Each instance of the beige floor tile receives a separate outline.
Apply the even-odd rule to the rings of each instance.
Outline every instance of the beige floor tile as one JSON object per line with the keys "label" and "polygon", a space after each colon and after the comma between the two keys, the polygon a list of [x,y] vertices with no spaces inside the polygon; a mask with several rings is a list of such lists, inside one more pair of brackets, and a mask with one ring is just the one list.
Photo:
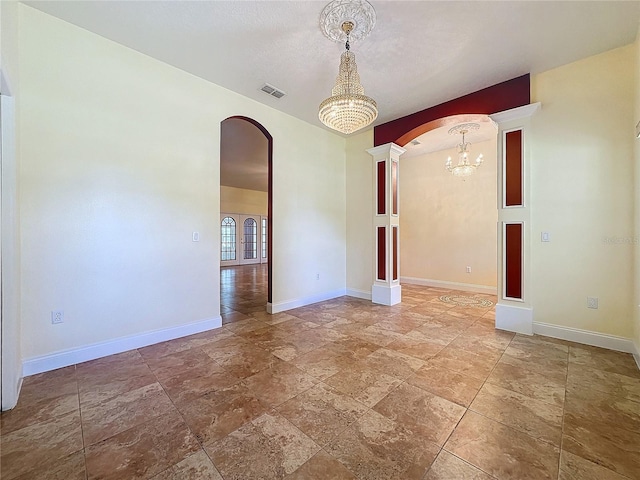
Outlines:
{"label": "beige floor tile", "polygon": [[567,413],[564,417],[562,446],[564,450],[630,478],[637,478],[640,471],[640,432],[632,431],[605,423],[598,418],[585,418],[584,416]]}
{"label": "beige floor tile", "polygon": [[567,382],[569,386],[576,385],[595,390],[615,396],[625,398],[640,403],[640,379],[637,378],[592,368],[584,365],[571,363],[568,370]]}
{"label": "beige floor tile", "polygon": [[418,435],[423,439],[436,444],[442,446],[466,411],[463,407],[419,388],[403,383],[391,392],[373,408],[377,412],[392,420]]}
{"label": "beige floor tile", "polygon": [[602,466],[584,459],[567,451],[563,451],[561,454],[559,480],[623,480],[626,478]]}
{"label": "beige floor tile", "polygon": [[313,440],[320,446],[325,445],[366,412],[368,408],[347,395],[334,390],[324,384],[318,384],[277,407],[277,411]]}
{"label": "beige floor tile", "polygon": [[424,479],[425,480],[490,480],[494,478],[466,462],[444,450],[442,450],[432,465]]}
{"label": "beige floor tile", "polygon": [[439,452],[438,446],[425,440],[418,435],[376,412],[370,411],[348,428],[325,448],[327,452],[336,458],[360,479],[373,480],[387,480],[398,479],[407,480],[422,479],[425,473]]}
{"label": "beige floor tile", "polygon": [[321,450],[299,468],[291,474],[286,476],[284,480],[357,480],[354,474],[348,470],[336,459],[322,450]]}
{"label": "beige floor tile", "polygon": [[351,368],[353,369],[344,370],[328,378],[324,382],[341,392],[351,396],[356,400],[368,407],[372,407],[385,397],[388,393],[398,386],[402,381],[397,378],[374,370],[361,368]]}
{"label": "beige floor tile", "polygon": [[444,447],[449,452],[501,480],[514,479],[525,480],[554,479],[558,476],[559,448],[533,438],[473,412],[467,412]]}
{"label": "beige floor tile", "polygon": [[286,364],[279,364],[271,368],[262,371],[244,380],[243,384],[247,386],[259,400],[270,407],[274,407],[279,405],[314,386],[318,380],[292,365]]}
{"label": "beige floor tile", "polygon": [[[17,480],[86,480],[86,473],[84,451],[80,450],[65,457],[49,462],[39,463],[34,469],[15,478]],[[0,470],[1,474],[5,470]],[[6,478],[3,474],[2,478]]]}
{"label": "beige floor tile", "polygon": [[376,371],[403,380],[407,378],[413,374],[426,363],[422,360],[390,349],[380,348],[363,359],[359,366]]}
{"label": "beige floor tile", "polygon": [[103,402],[90,404],[82,408],[82,427],[85,446],[91,445],[137,425],[144,423],[159,415],[165,414],[175,409],[173,404],[158,382],[122,394]]}
{"label": "beige floor tile", "polygon": [[582,365],[603,371],[625,375],[635,378],[640,378],[640,371],[632,355],[627,353],[617,352],[600,348],[583,345],[576,347],[570,347],[569,356],[569,362]]}
{"label": "beige floor tile", "polygon": [[564,405],[565,389],[565,383],[520,366],[514,366],[504,362],[505,354],[487,379],[487,383],[502,387],[543,402],[558,406]]}
{"label": "beige floor tile", "polygon": [[438,366],[483,380],[487,378],[495,366],[500,357],[493,352],[482,355],[458,348],[448,346],[431,359],[427,361],[428,365]]}
{"label": "beige floor tile", "polygon": [[89,480],[99,479],[103,480],[149,478],[180,462],[200,449],[200,446],[180,416],[176,411],[156,418],[145,423],[129,429],[85,449],[86,465]]}
{"label": "beige floor tile", "polygon": [[207,455],[203,450],[199,451],[189,456],[175,465],[155,476],[151,480],[224,480]]}
{"label": "beige floor tile", "polygon": [[268,408],[257,399],[246,386],[240,383],[230,387],[211,392],[185,403],[180,404],[179,409],[184,419],[198,440],[202,444],[219,440],[254,419],[266,412]]}
{"label": "beige floor tile", "polygon": [[486,382],[469,408],[473,411],[541,440],[560,446],[562,431],[562,419],[563,411],[562,407],[543,402]]}
{"label": "beige floor tile", "polygon": [[216,363],[210,357],[199,348],[196,347],[159,357],[151,357],[146,360],[148,366],[158,380],[163,381],[181,374],[193,368],[202,367],[200,366]]}
{"label": "beige floor tile", "polygon": [[166,392],[174,403],[179,406],[181,404],[199,397],[207,393],[231,386],[239,382],[243,379],[216,364],[211,364],[190,369],[180,374],[160,382]]}
{"label": "beige floor tile", "polygon": [[29,476],[42,464],[56,461],[82,449],[83,444],[80,417],[80,413],[76,410],[45,421],[28,426],[5,435],[0,436],[0,464],[2,468],[2,480],[11,480],[21,475]]}
{"label": "beige floor tile", "polygon": [[282,416],[272,412],[264,414],[245,425],[219,441],[205,445],[205,449],[225,480],[268,479],[279,479],[295,471],[320,450],[319,446]]}
{"label": "beige floor tile", "polygon": [[449,370],[443,367],[431,365],[427,364],[420,369],[405,381],[409,384],[415,386],[465,407],[469,406],[483,384],[483,380],[474,377]]}
{"label": "beige floor tile", "polygon": [[101,367],[94,366],[89,370],[82,370],[78,367],[78,385],[80,404],[82,406],[99,403],[132,390],[152,384],[157,382],[156,377],[146,364],[142,361],[139,363],[134,363],[129,366],[118,366],[113,368],[109,364]]}

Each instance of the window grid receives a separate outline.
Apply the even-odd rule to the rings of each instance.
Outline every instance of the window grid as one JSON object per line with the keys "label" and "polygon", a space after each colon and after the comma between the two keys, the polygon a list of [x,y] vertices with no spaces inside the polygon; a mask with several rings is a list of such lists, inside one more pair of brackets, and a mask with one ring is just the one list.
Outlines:
{"label": "window grid", "polygon": [[247,218],[244,222],[244,258],[245,260],[257,258],[257,225],[256,221],[252,218]]}
{"label": "window grid", "polygon": [[223,261],[236,260],[236,221],[231,217],[225,217],[221,223],[221,260]]}
{"label": "window grid", "polygon": [[262,258],[267,258],[267,220],[266,218],[262,218]]}

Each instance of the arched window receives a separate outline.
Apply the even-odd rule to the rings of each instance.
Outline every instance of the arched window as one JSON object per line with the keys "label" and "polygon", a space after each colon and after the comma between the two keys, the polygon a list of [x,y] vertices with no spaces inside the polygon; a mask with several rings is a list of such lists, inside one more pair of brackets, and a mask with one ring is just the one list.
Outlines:
{"label": "arched window", "polygon": [[221,261],[236,260],[236,221],[231,217],[224,217],[221,223]]}
{"label": "arched window", "polygon": [[254,218],[247,218],[244,222],[244,259],[257,259],[257,224]]}

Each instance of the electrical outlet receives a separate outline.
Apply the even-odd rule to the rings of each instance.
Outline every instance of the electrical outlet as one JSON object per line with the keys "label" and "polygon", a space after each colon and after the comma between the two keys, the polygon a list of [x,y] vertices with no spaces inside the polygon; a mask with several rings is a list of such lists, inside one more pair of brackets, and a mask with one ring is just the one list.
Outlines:
{"label": "electrical outlet", "polygon": [[471,273],[471,266],[467,266],[466,269],[466,273]]}
{"label": "electrical outlet", "polygon": [[320,279],[320,275],[318,272],[316,275],[316,280],[319,280]]}
{"label": "electrical outlet", "polygon": [[59,324],[64,322],[64,312],[62,311],[51,311],[51,323],[54,324]]}
{"label": "electrical outlet", "polygon": [[587,307],[591,309],[598,309],[598,298],[596,297],[587,297]]}
{"label": "electrical outlet", "polygon": [[199,242],[200,238],[199,237],[199,232],[195,231],[192,234],[192,241],[195,242]]}

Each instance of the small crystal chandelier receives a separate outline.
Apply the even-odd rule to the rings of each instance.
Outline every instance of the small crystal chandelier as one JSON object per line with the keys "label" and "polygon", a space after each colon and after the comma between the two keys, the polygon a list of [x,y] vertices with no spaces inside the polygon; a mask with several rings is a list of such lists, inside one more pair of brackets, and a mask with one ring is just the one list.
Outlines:
{"label": "small crystal chandelier", "polygon": [[[369,3],[364,0],[350,1],[336,0],[325,7],[321,16],[321,26],[326,36],[334,40],[340,39],[340,30],[346,38],[345,51],[342,55],[336,83],[332,90],[332,95],[321,103],[319,109],[319,118],[323,124],[346,135],[370,125],[378,116],[376,101],[364,94],[364,89],[361,85],[354,54],[350,50],[350,37],[354,32],[354,38],[361,39],[369,33],[375,23],[375,13]],[[340,22],[338,31],[336,27],[336,22]]]}
{"label": "small crystal chandelier", "polygon": [[481,126],[476,123],[467,123],[455,126],[448,131],[449,134],[462,134],[462,142],[458,146],[458,164],[453,167],[451,157],[449,156],[446,163],[446,169],[455,176],[470,176],[483,162],[483,155],[480,153],[472,165],[469,161],[469,148],[471,144],[469,142],[465,142],[465,134],[472,130],[478,130]]}

